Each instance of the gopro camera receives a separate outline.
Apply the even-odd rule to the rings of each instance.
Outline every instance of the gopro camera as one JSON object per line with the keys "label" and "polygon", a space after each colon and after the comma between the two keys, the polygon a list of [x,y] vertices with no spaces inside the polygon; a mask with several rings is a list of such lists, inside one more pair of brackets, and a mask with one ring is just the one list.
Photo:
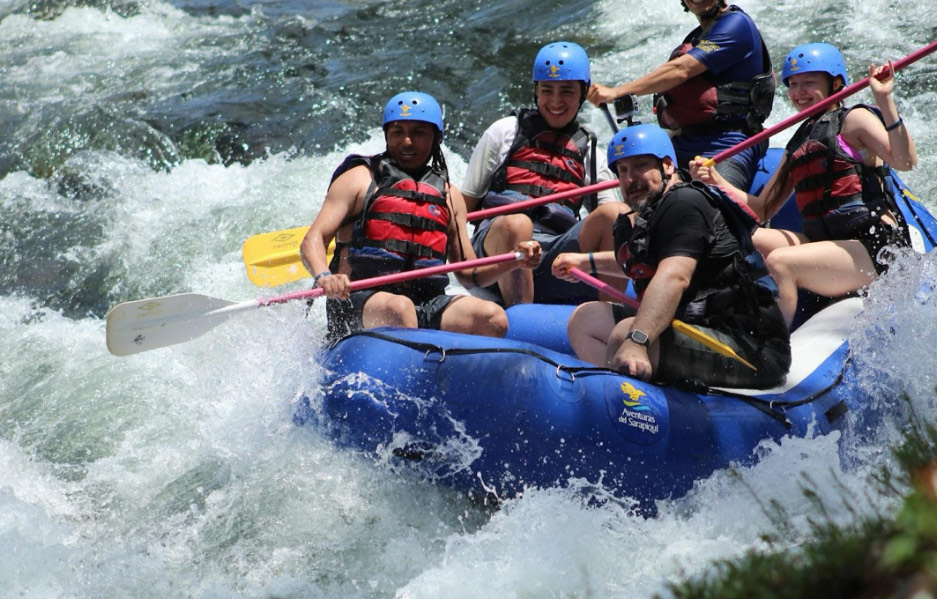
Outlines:
{"label": "gopro camera", "polygon": [[638,110],[638,103],[637,96],[633,94],[629,94],[624,96],[619,97],[614,100],[614,106],[616,115],[616,119],[619,124],[627,120],[631,124],[634,116]]}

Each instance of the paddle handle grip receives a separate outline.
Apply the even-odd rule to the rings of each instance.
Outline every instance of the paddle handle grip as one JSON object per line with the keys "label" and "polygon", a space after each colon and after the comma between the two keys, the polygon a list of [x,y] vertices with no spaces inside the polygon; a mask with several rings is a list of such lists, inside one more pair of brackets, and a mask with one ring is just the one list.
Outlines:
{"label": "paddle handle grip", "polygon": [[[815,105],[790,117],[734,146],[715,155],[707,161],[708,165],[719,163],[748,149],[796,123],[806,119],[825,110],[830,106],[863,89],[869,85],[869,76],[849,86],[848,86]],[[893,63],[893,67],[896,72],[937,50],[937,40]]]}
{"label": "paddle handle grip", "polygon": [[600,109],[603,113],[610,127],[615,134],[619,131],[618,123],[617,125],[615,118],[612,115],[607,103],[602,102],[599,106]]}

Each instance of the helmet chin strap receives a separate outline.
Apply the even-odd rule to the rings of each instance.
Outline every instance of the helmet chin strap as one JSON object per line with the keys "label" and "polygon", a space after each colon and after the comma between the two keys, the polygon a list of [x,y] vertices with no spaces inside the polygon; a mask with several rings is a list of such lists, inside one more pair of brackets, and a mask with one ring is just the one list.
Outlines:
{"label": "helmet chin strap", "polygon": [[660,160],[659,163],[660,164],[659,169],[661,177],[661,183],[659,188],[656,194],[655,194],[652,202],[648,202],[651,204],[655,203],[660,200],[663,196],[667,187],[668,178],[664,170],[664,165],[663,160]]}

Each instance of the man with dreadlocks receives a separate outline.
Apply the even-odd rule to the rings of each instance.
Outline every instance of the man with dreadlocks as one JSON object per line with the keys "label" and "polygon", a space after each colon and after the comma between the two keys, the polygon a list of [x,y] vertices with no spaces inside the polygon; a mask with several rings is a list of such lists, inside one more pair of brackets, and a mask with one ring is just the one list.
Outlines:
{"label": "man with dreadlocks", "polygon": [[[476,259],[466,228],[466,207],[460,191],[450,183],[441,147],[443,125],[441,108],[434,98],[421,92],[405,92],[392,97],[384,109],[385,152],[372,156],[349,155],[334,173],[322,208],[300,245],[304,266],[314,275],[314,285],[325,290],[329,338],[338,338],[359,330],[381,326],[417,327],[501,337],[507,333],[508,320],[503,308],[493,302],[467,295],[445,295],[449,279],[446,274],[429,276],[398,284],[351,292],[350,281],[451,262]],[[540,261],[540,247],[536,241],[520,241],[514,249],[527,255],[525,260],[489,265],[455,273],[461,285],[490,284],[509,270],[535,267]],[[335,238],[336,248],[331,263],[327,264],[326,247]]]}
{"label": "man with dreadlocks", "polygon": [[[684,10],[695,15],[699,24],[672,53],[669,60],[645,75],[613,88],[598,84],[591,85],[587,99],[597,105],[609,102],[620,96],[654,94],[654,105],[659,124],[671,133],[680,169],[697,156],[710,157],[743,141],[762,130],[762,124],[771,112],[776,84],[768,52],[761,35],[751,18],[736,5],[727,6],[724,0],[681,0]],[[748,190],[756,171],[758,162],[767,150],[767,141],[720,163],[716,169],[737,188]]]}

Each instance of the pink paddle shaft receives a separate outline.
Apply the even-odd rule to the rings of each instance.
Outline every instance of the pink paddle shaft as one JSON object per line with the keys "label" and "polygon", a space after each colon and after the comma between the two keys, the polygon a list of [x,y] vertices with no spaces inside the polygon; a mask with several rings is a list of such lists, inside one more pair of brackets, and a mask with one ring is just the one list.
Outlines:
{"label": "pink paddle shaft", "polygon": [[[509,252],[503,254],[454,263],[450,263],[354,281],[350,285],[352,291],[364,289],[407,281],[437,274],[441,274],[493,264],[523,259],[525,255],[521,252]],[[262,307],[289,302],[294,300],[315,298],[324,294],[324,290],[320,288],[313,288],[273,297],[256,300],[257,307]]]}

